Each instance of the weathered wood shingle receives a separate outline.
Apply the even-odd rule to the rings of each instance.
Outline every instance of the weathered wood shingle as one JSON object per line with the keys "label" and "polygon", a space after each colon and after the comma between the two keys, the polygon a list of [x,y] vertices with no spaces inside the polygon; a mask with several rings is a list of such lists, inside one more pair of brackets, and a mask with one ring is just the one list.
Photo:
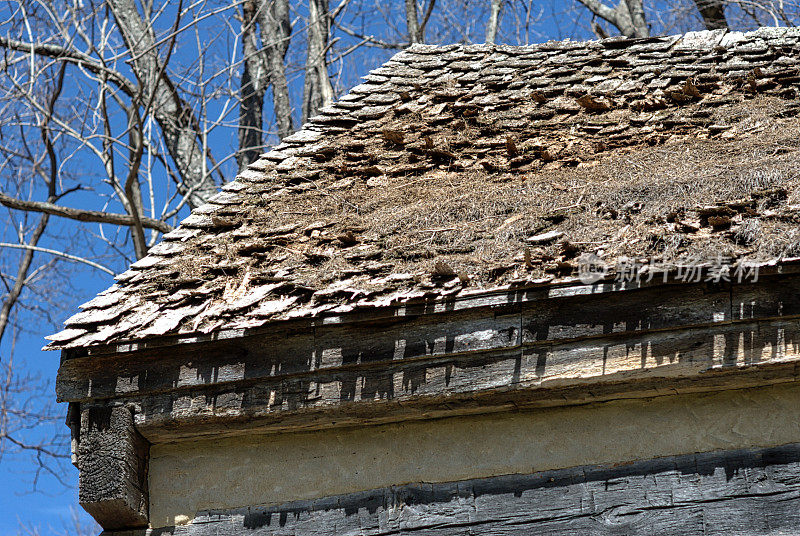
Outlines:
{"label": "weathered wood shingle", "polygon": [[415,46],[397,55],[246,170],[117,279],[117,283],[68,320],[66,330],[52,337],[49,348],[87,348],[147,339],[169,334],[213,334],[222,330],[245,330],[284,319],[343,314],[353,309],[464,296],[506,286],[553,285],[574,276],[576,256],[589,252],[612,264],[621,257],[662,258],[668,263],[723,256],[730,262],[776,263],[800,253],[795,231],[800,212],[797,185],[800,60],[800,30],[764,29],[750,33],[715,31],[640,40],[614,39],[592,42],[554,42],[525,47],[471,45]]}

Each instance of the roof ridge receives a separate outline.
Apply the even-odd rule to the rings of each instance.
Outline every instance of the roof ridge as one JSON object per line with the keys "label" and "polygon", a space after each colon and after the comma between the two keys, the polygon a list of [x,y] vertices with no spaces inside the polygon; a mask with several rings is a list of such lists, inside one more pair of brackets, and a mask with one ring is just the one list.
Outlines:
{"label": "roof ridge", "polygon": [[[388,65],[413,57],[417,54],[428,54],[458,50],[474,52],[504,52],[523,49],[530,51],[554,50],[553,45],[569,45],[575,48],[581,48],[590,45],[606,48],[626,48],[631,45],[647,43],[662,42],[669,45],[667,50],[711,50],[716,47],[729,45],[756,37],[779,39],[793,33],[800,37],[800,27],[764,27],[746,32],[733,31],[724,29],[689,31],[684,33],[661,36],[639,37],[614,36],[602,39],[582,40],[573,40],[569,38],[525,45],[487,44],[432,44],[416,43],[394,55],[382,65],[371,70],[360,78],[365,81],[353,87],[335,102],[325,107],[330,112],[334,111],[347,114],[347,110],[335,107],[338,103],[364,90],[371,89],[373,84],[369,79],[384,72]],[[324,125],[325,114],[320,114],[310,117],[298,130],[284,139],[260,157],[273,161],[283,160],[294,155],[291,150],[302,144],[318,141]]]}

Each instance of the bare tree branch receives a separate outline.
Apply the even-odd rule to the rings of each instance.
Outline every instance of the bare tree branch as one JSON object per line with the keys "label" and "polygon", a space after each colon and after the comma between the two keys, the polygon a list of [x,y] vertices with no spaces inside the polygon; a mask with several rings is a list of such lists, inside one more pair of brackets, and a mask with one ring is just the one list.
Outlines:
{"label": "bare tree branch", "polygon": [[425,42],[425,30],[432,14],[434,7],[436,3],[436,0],[429,0],[427,7],[424,14],[423,19],[419,26],[419,33],[421,42]]}
{"label": "bare tree branch", "polygon": [[[0,192],[0,204],[9,208],[31,212],[37,212],[66,218],[83,222],[102,223],[125,226],[134,226],[135,222],[132,216],[124,214],[115,214],[110,212],[78,209],[60,206],[53,203],[21,200]],[[157,230],[163,233],[171,231],[172,227],[163,221],[142,217],[141,222],[144,228]]]}
{"label": "bare tree branch", "polygon": [[102,271],[112,276],[116,275],[114,271],[104,266],[84,258],[48,248],[39,247],[34,245],[28,244],[0,243],[0,247],[25,250],[31,252],[41,252],[53,255],[72,261],[82,263]]}
{"label": "bare tree branch", "polygon": [[[25,251],[19,264],[14,286],[8,294],[0,307],[0,340],[1,342],[9,320],[11,311],[23,291],[37,245],[45,231],[49,218],[49,214],[43,214],[25,247]],[[56,76],[55,85],[51,95],[47,102],[46,112],[42,120],[39,128],[45,147],[50,166],[50,174],[47,182],[48,194],[48,202],[54,202],[57,198],[56,193],[58,161],[52,145],[50,126],[56,103],[62,91],[66,65],[62,64]]]}
{"label": "bare tree branch", "polygon": [[367,35],[356,31],[344,25],[337,23],[334,18],[333,23],[335,27],[351,37],[354,37],[363,41],[368,45],[377,48],[389,50],[400,50],[406,48],[411,43],[401,42],[390,42],[377,38],[372,35]]}
{"label": "bare tree branch", "polygon": [[137,96],[137,88],[128,79],[115,70],[108,68],[92,57],[83,53],[52,44],[44,44],[28,43],[0,36],[0,47],[19,52],[43,56],[71,63],[77,66],[85,68],[93,73],[106,76],[129,96],[133,97]]}
{"label": "bare tree branch", "polygon": [[189,200],[190,206],[195,207],[203,203],[216,192],[216,185],[209,174],[203,174],[205,155],[200,144],[198,122],[190,106],[182,99],[173,83],[166,75],[165,66],[160,60],[155,44],[155,34],[152,26],[145,22],[139,13],[134,0],[107,0],[127,46],[133,55],[132,68],[146,95],[153,95],[153,114],[162,130],[167,148],[176,164],[183,181],[179,188],[185,191],[193,187]]}
{"label": "bare tree branch", "polygon": [[622,35],[629,37],[648,37],[650,33],[645,17],[642,0],[620,0],[617,6],[613,8],[603,3],[599,0],[577,0],[593,13],[615,26],[619,30]]}

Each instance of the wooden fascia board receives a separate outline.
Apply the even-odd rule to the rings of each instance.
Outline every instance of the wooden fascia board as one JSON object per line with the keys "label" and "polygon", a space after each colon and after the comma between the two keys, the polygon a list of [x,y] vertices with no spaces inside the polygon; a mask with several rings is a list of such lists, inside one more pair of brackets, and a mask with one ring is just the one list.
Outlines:
{"label": "wooden fascia board", "polygon": [[539,294],[536,299],[497,302],[470,309],[315,326],[309,330],[298,327],[235,339],[151,349],[112,356],[91,356],[63,361],[56,385],[60,400],[87,404],[121,404],[136,408],[136,425],[151,442],[192,433],[211,433],[219,423],[281,430],[382,422],[512,409],[516,407],[582,403],[635,396],[653,396],[677,390],[709,390],[796,380],[798,354],[791,343],[800,341],[800,275],[774,275],[749,284],[706,284],[649,286],[626,292],[587,292],[577,287],[569,292]]}
{"label": "wooden fascia board", "polygon": [[[610,295],[651,288],[669,289],[693,284],[705,279],[707,274],[701,269],[696,275],[701,279],[688,283],[673,271],[667,272],[665,280],[663,273],[656,273],[651,277],[645,273],[641,279],[633,281],[608,277],[588,286],[577,277],[568,277],[555,281],[524,281],[487,289],[475,289],[452,293],[431,291],[429,295],[411,298],[395,303],[350,304],[344,307],[346,311],[339,313],[328,312],[316,317],[302,317],[286,320],[277,320],[258,328],[242,328],[222,329],[208,333],[194,333],[154,337],[147,339],[63,350],[61,354],[61,362],[77,357],[126,354],[161,348],[233,340],[251,336],[268,335],[281,330],[308,330],[330,325],[351,324],[356,325],[369,322],[447,313],[491,307],[502,307],[512,304],[521,304],[544,300],[589,295]],[[760,279],[787,276],[800,273],[800,257],[759,264],[758,273]]]}
{"label": "wooden fascia board", "polygon": [[[369,402],[344,402],[340,404],[302,407],[277,412],[265,405],[242,409],[227,406],[228,400],[241,400],[253,392],[248,389],[227,391],[222,404],[201,403],[187,410],[191,401],[181,397],[160,396],[153,399],[133,399],[126,401],[134,408],[137,429],[153,444],[190,438],[234,436],[244,433],[278,433],[369,426],[401,422],[566,406],[575,406],[627,399],[651,399],[656,397],[751,388],[800,381],[800,365],[795,361],[732,369],[712,369],[693,375],[622,378],[594,383],[590,382],[559,386],[529,387],[522,386],[512,389],[492,389],[438,396],[398,397],[390,400],[380,399]],[[177,406],[180,402],[185,408],[163,412],[165,405]]]}

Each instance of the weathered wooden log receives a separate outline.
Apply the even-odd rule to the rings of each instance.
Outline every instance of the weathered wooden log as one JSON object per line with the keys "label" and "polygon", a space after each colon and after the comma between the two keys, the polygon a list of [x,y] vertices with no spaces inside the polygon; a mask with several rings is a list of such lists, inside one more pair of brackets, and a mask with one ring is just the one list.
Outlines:
{"label": "weathered wooden log", "polygon": [[148,526],[148,515],[147,461],[149,444],[134,428],[132,412],[128,408],[120,407],[90,407],[82,411],[78,460],[80,473],[79,480],[79,503],[106,530]]}
{"label": "weathered wooden log", "polygon": [[534,297],[532,301],[516,302],[510,294],[505,304],[446,313],[410,315],[380,320],[318,326],[277,325],[271,331],[238,339],[179,345],[162,350],[157,347],[105,357],[101,355],[63,360],[57,380],[57,392],[60,401],[85,401],[168,391],[173,389],[294,375],[326,370],[360,367],[382,367],[389,363],[490,351],[565,344],[595,338],[612,336],[635,337],[666,330],[678,330],[800,315],[800,276],[791,276],[780,281],[766,280],[753,284],[715,286],[704,284],[648,288],[622,293],[576,294]]}
{"label": "weathered wooden log", "polygon": [[138,407],[136,424],[150,441],[173,440],[179,428],[184,436],[210,433],[212,419],[224,420],[229,431],[243,423],[281,430],[373,423],[500,410],[516,407],[580,403],[624,397],[761,385],[794,379],[800,338],[800,277],[792,275],[779,282],[773,278],[742,285],[709,285],[704,283],[598,294],[560,291],[554,296],[533,295],[532,301],[509,302],[474,309],[314,327],[277,326],[273,332],[229,340],[153,348],[106,357],[101,355],[66,359],[59,370],[57,389],[60,399],[85,403],[101,400]]}
{"label": "weathered wooden log", "polygon": [[234,536],[264,536],[283,533],[299,536],[384,536],[390,534],[456,536],[476,534],[514,536],[527,534],[590,536],[628,535],[633,536],[681,536],[794,534],[800,524],[800,444],[767,449],[726,451],[661,458],[614,467],[585,466],[523,475],[512,475],[437,484],[413,484],[272,506],[260,506],[203,513],[188,525],[112,534],[116,536],[209,536],[223,534]]}

